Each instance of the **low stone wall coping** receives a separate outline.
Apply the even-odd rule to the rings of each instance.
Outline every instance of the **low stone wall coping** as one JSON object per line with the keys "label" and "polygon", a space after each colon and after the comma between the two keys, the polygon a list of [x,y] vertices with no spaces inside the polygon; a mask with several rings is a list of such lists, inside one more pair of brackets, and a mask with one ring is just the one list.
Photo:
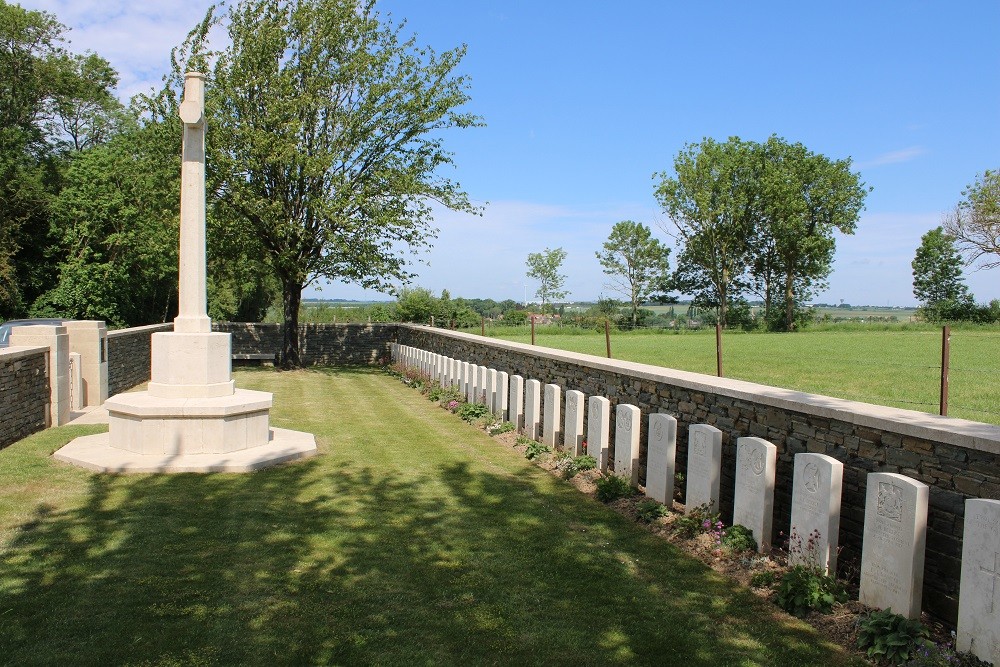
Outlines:
{"label": "low stone wall coping", "polygon": [[908,436],[916,437],[1000,455],[1000,426],[899,408],[877,405],[763,385],[747,381],[724,378],[644,364],[490,338],[484,340],[482,336],[421,325],[399,324],[417,330],[427,330],[436,335],[451,337],[473,344],[484,344],[542,358],[578,364],[609,372],[621,372],[642,379],[670,384],[694,391],[707,392],[778,408],[828,418]]}
{"label": "low stone wall coping", "polygon": [[14,360],[35,355],[39,353],[47,353],[50,348],[42,346],[10,346],[5,348],[0,348],[0,360],[5,361],[14,361]]}
{"label": "low stone wall coping", "polygon": [[123,335],[133,335],[144,332],[173,331],[173,322],[165,323],[141,326],[122,329],[112,330],[107,333],[108,337],[115,337]]}

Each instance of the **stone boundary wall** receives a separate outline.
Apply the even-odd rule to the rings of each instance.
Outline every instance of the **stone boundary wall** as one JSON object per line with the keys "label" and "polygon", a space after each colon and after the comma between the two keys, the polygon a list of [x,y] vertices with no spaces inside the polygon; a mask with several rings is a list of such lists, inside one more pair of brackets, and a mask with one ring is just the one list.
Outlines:
{"label": "stone boundary wall", "polygon": [[[789,532],[793,455],[808,451],[832,456],[844,464],[840,534],[842,575],[856,576],[859,568],[866,496],[866,475],[871,472],[896,472],[930,485],[928,528],[923,599],[924,609],[953,625],[957,619],[965,499],[970,498],[1000,499],[1000,427],[993,425],[803,393],[746,382],[522,344],[423,326],[400,324],[397,342],[561,387],[609,398],[613,407],[623,402],[640,407],[642,415],[640,482],[645,481],[646,437],[649,413],[666,412],[678,418],[677,471],[686,471],[688,425],[705,422],[723,430],[722,493],[722,520],[731,523],[735,481],[736,438],[755,435],[773,443],[778,449],[774,522],[775,544],[781,544],[779,531]],[[613,419],[610,440],[612,461],[615,436]]]}
{"label": "stone boundary wall", "polygon": [[0,445],[1,449],[33,433],[43,430],[48,426],[50,394],[48,376],[48,348],[10,347],[0,350]]}
{"label": "stone boundary wall", "polygon": [[[391,342],[395,342],[398,326],[394,324],[300,324],[299,329],[300,353],[303,365],[370,365],[389,358]],[[232,354],[280,354],[283,336],[283,324],[220,322],[213,324],[213,331],[232,333]]]}
{"label": "stone boundary wall", "polygon": [[108,354],[108,395],[113,396],[149,380],[151,371],[151,334],[158,332],[173,331],[173,322],[109,331],[107,336]]}

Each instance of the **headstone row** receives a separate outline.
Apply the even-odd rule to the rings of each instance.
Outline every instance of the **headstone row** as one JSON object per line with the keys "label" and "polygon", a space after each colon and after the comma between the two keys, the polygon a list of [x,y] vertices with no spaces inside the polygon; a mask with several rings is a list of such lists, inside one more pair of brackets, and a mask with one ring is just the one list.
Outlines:
{"label": "headstone row", "polygon": [[[562,387],[549,384],[394,343],[392,350],[393,361],[419,370],[444,385],[460,388],[469,400],[487,404],[529,438],[566,449],[575,456],[583,453],[584,442],[600,471],[612,470],[638,486],[641,409],[624,403],[616,406],[614,461],[609,461],[611,404],[607,398],[572,390],[565,392],[565,411],[562,415]],[[918,481],[895,473],[869,473],[867,483],[859,598],[863,604],[918,619],[920,613],[928,512],[929,486]],[[1000,665],[1000,500],[970,499],[966,501],[960,590],[957,648]],[[843,463],[823,454],[803,453],[794,455],[789,554],[789,564],[805,564],[835,573],[837,563]],[[750,528],[762,553],[770,550],[772,536],[777,447],[756,436],[737,439],[733,524]],[[685,498],[688,513],[702,506],[712,513],[718,512],[721,479],[722,431],[705,423],[689,426]],[[666,413],[649,414],[645,494],[669,506],[674,494],[677,420]]]}

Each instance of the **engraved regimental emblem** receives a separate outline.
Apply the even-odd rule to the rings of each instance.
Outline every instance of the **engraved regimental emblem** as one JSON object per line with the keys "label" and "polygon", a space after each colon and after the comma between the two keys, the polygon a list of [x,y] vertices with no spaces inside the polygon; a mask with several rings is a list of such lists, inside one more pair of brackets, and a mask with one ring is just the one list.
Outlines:
{"label": "engraved regimental emblem", "polygon": [[662,421],[658,420],[654,422],[654,425],[652,431],[653,438],[657,441],[662,441],[663,437],[663,430]]}
{"label": "engraved regimental emblem", "polygon": [[765,466],[765,460],[764,451],[758,447],[752,447],[749,454],[747,464],[748,468],[756,475],[760,475],[764,472]]}
{"label": "engraved regimental emblem", "polygon": [[625,431],[631,431],[632,425],[632,421],[629,412],[625,411],[620,411],[618,417],[618,427]]}
{"label": "engraved regimental emblem", "polygon": [[694,441],[693,454],[699,457],[703,457],[707,456],[707,436],[700,431],[695,433]]}
{"label": "engraved regimental emblem", "polygon": [[813,493],[817,492],[820,484],[820,472],[818,466],[814,463],[808,463],[804,466],[803,473],[803,486],[809,491]]}
{"label": "engraved regimental emblem", "polygon": [[902,488],[894,485],[892,483],[880,482],[879,485],[877,501],[877,511],[878,515],[898,522],[902,522],[902,513],[903,509],[902,496]]}

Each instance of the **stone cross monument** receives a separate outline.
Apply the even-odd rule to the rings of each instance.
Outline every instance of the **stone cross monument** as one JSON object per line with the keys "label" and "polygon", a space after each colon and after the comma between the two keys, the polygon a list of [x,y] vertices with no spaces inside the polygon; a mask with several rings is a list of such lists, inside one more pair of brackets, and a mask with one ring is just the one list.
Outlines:
{"label": "stone cross monument", "polygon": [[174,331],[152,334],[151,377],[147,391],[118,394],[104,403],[109,415],[109,433],[79,438],[57,452],[56,458],[97,470],[114,471],[244,471],[314,454],[316,447],[313,435],[269,427],[270,393],[237,389],[231,377],[231,334],[212,332],[207,310],[206,251],[204,74],[188,72],[185,76],[184,96],[179,112],[184,127],[180,214],[179,314],[174,321]]}

